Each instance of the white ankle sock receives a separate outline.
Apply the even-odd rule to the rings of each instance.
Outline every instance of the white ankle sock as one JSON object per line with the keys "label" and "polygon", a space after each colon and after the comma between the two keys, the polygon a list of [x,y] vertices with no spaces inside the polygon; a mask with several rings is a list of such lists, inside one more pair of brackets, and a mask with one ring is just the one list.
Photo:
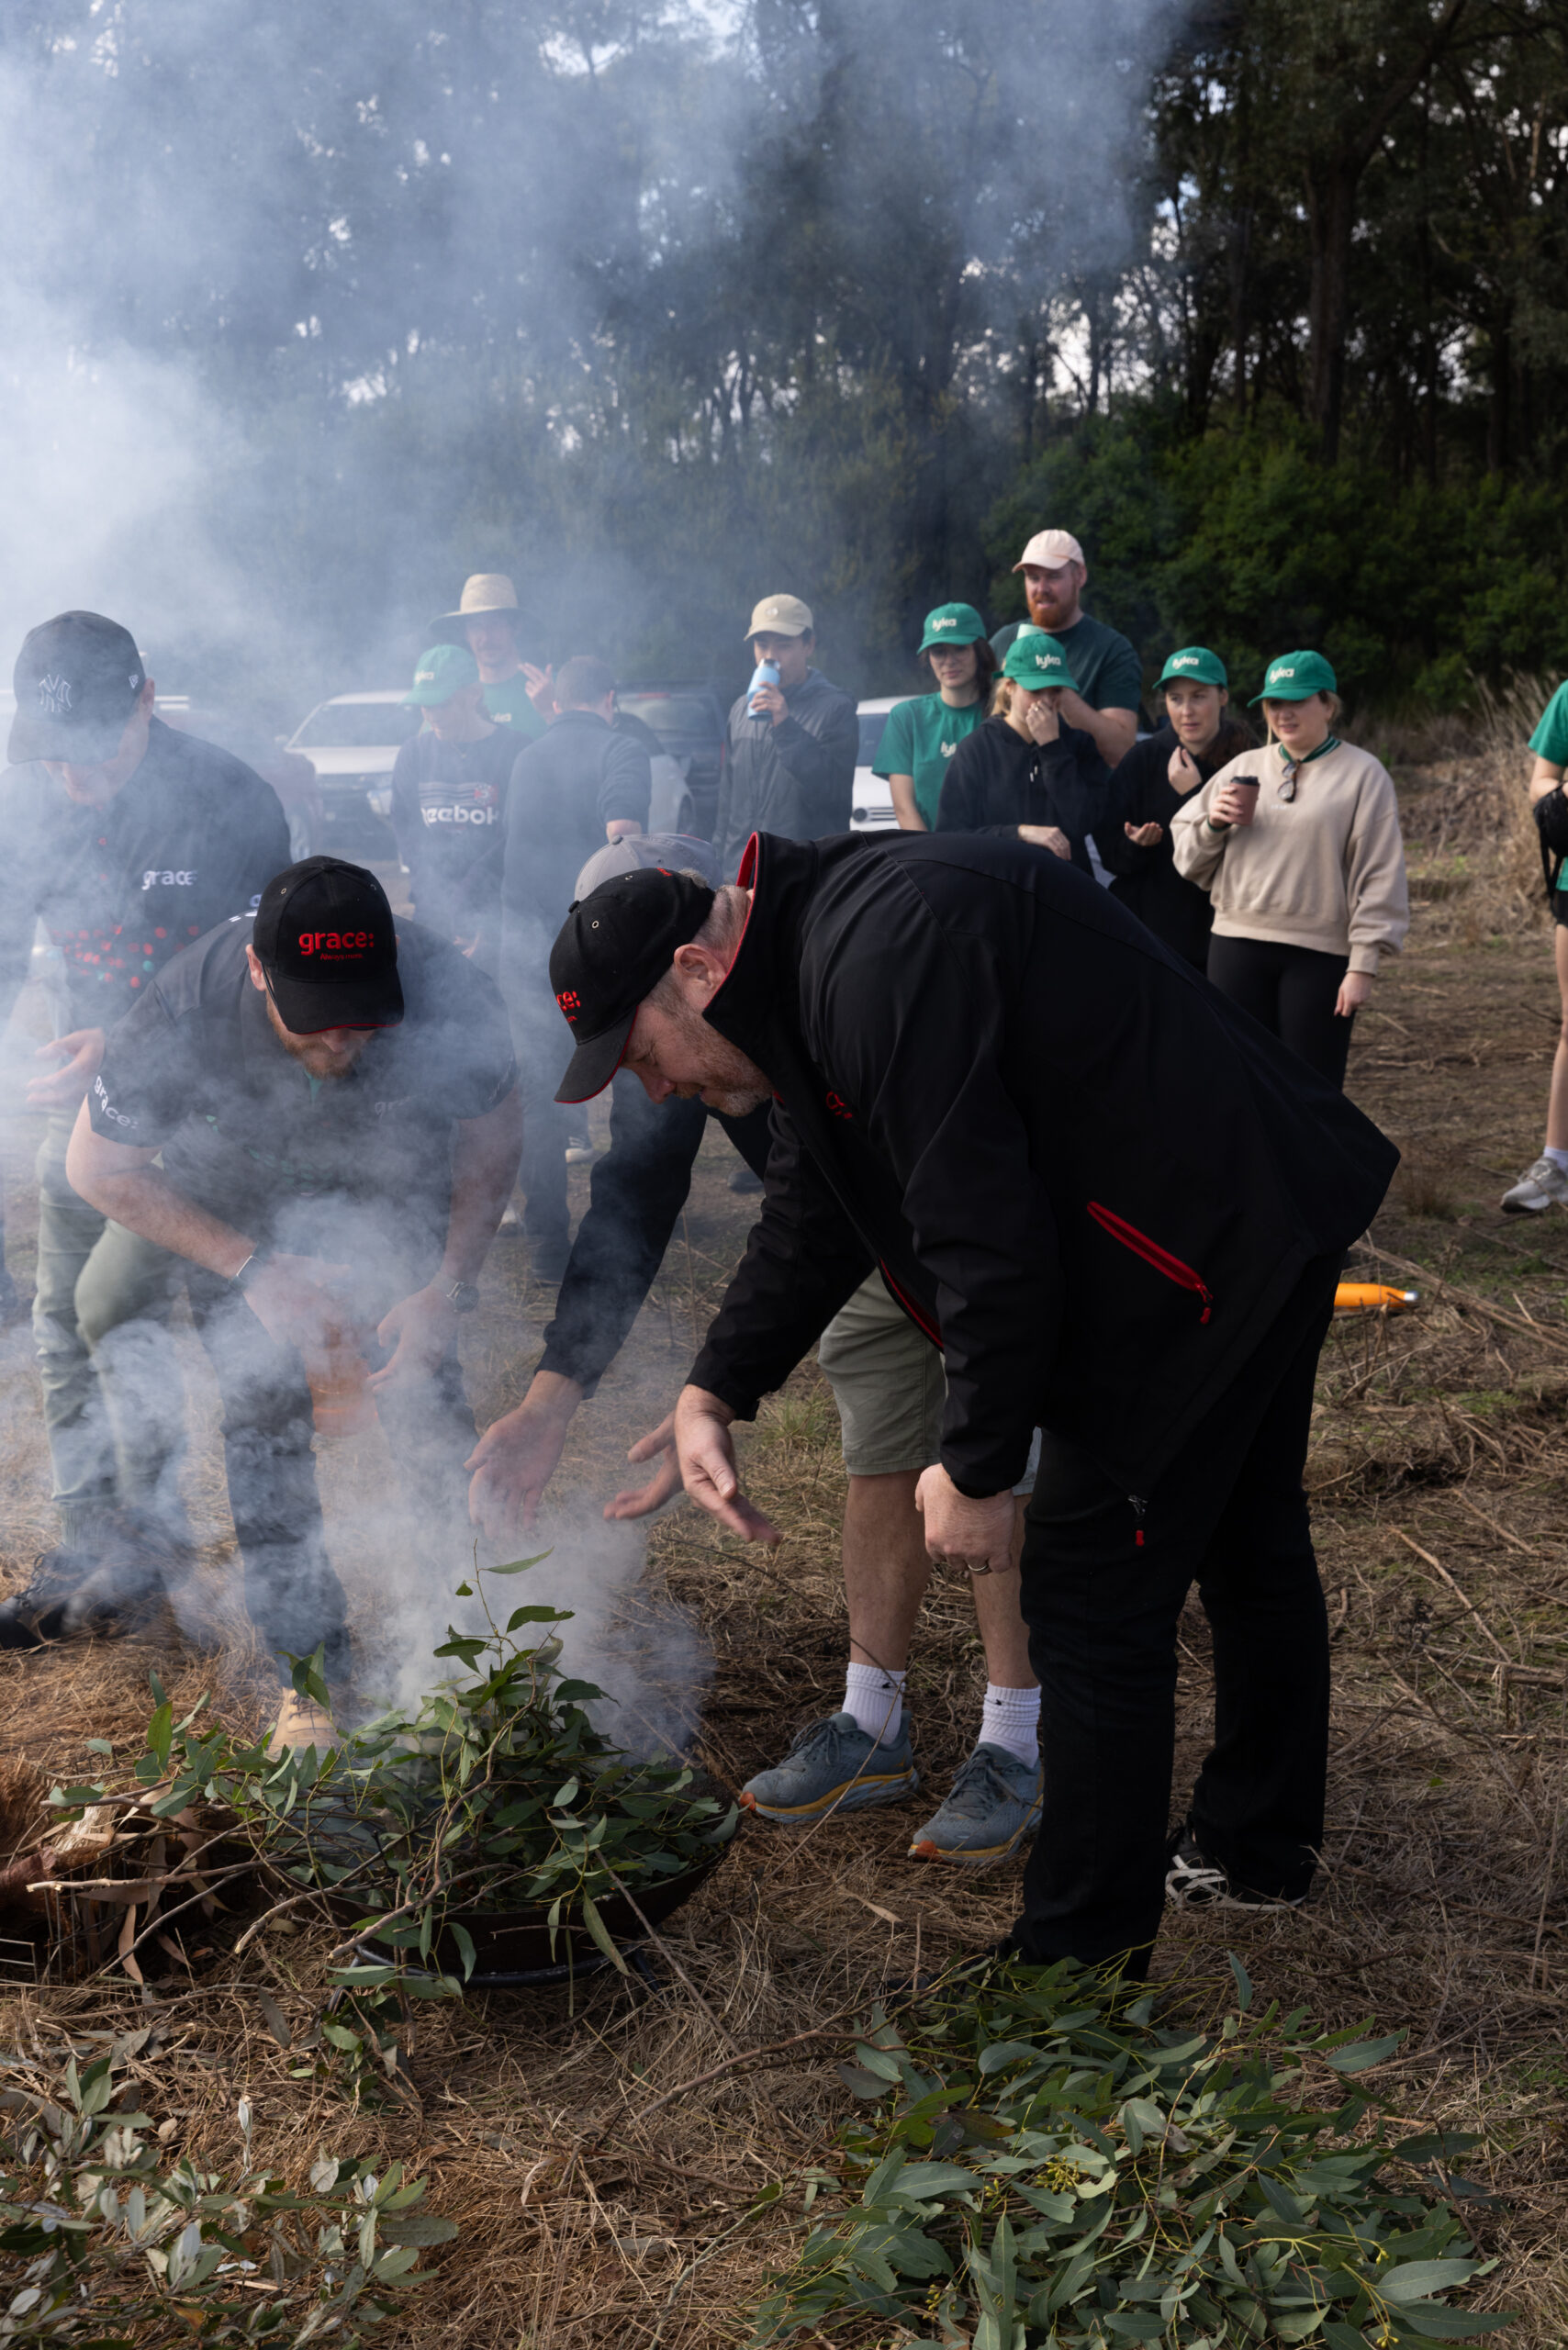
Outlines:
{"label": "white ankle sock", "polygon": [[1542,1155],[1562,1172],[1568,1173],[1568,1150],[1550,1146],[1544,1146]]}
{"label": "white ankle sock", "polygon": [[1000,1747],[1025,1764],[1036,1765],[1038,1762],[1038,1725],[1042,1695],[1038,1687],[1011,1688],[987,1684],[979,1740]]}
{"label": "white ankle sock", "polygon": [[852,1714],[864,1734],[883,1744],[894,1744],[900,1737],[903,1716],[903,1698],[907,1677],[906,1672],[888,1672],[879,1667],[851,1662],[847,1668],[844,1710]]}

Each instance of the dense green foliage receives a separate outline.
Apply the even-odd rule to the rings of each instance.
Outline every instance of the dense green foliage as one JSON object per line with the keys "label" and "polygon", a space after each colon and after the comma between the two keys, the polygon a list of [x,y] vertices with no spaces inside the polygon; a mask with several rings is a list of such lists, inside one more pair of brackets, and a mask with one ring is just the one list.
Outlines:
{"label": "dense green foliage", "polygon": [[994,1968],[987,1980],[952,1987],[895,2027],[882,2020],[841,2070],[850,2089],[878,2109],[843,2132],[844,2208],[813,2228],[796,2266],[759,2311],[757,2344],[849,2329],[862,2341],[866,2319],[898,2320],[915,2350],[1103,2350],[1141,2341],[1180,2350],[1250,2350],[1250,2344],[1318,2343],[1332,2350],[1409,2350],[1432,2340],[1474,2340],[1507,2320],[1450,2307],[1446,2295],[1483,2271],[1450,2204],[1384,2182],[1392,2159],[1414,2171],[1447,2162],[1462,2142],[1364,2129],[1371,2100],[1355,2093],[1321,2110],[1306,2101],[1313,2087],[1386,2062],[1399,2039],[1309,2031],[1303,2011],[1246,2020],[1252,1986],[1234,1959],[1242,2006],[1215,2036],[1156,2028],[1152,1994],[1126,2006],[1103,1980],[1066,1964],[1046,1971]]}
{"label": "dense green foliage", "polygon": [[243,2157],[238,2167],[217,2173],[164,2154],[155,2115],[140,2109],[138,2091],[116,2076],[113,2053],[79,2068],[73,2055],[56,2076],[19,2053],[5,2067],[8,2085],[0,2095],[0,2251],[7,2273],[0,2343],[110,2350],[180,2342],[193,2345],[330,2342],[334,2350],[355,2350],[363,2333],[390,2315],[389,2297],[426,2277],[415,2270],[420,2248],[455,2237],[454,2224],[420,2210],[425,2188],[395,2163],[378,2178],[367,2162],[320,2155],[311,2168],[308,2191],[296,2193],[251,2161],[251,2106],[239,2103]]}
{"label": "dense green foliage", "polygon": [[[678,0],[393,0],[321,30],[307,0],[172,11],[159,0],[22,0],[0,25],[1,185],[15,229],[0,279],[13,371],[0,385],[0,420],[18,458],[0,535],[17,618],[63,542],[83,598],[119,596],[144,633],[175,645],[165,684],[271,680],[291,709],[319,687],[386,681],[473,568],[512,570],[538,616],[538,651],[608,650],[627,670],[738,673],[743,614],[771,587],[802,591],[820,611],[824,666],[861,688],[904,686],[919,613],[949,594],[1016,612],[1011,565],[1027,529],[1065,523],[1089,551],[1092,606],[1132,632],[1152,670],[1172,642],[1210,636],[1250,679],[1269,651],[1323,642],[1361,695],[1453,701],[1469,675],[1568,664],[1568,495],[1559,487],[1568,408],[1568,17],[1561,0],[748,0],[700,11]],[[82,404],[95,429],[69,467],[54,447]]]}

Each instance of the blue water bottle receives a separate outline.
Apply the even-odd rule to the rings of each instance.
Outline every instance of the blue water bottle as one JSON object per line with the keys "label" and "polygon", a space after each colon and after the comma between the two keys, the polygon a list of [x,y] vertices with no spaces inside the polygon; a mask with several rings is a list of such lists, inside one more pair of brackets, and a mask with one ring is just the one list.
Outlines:
{"label": "blue water bottle", "polygon": [[747,691],[748,714],[751,714],[751,703],[756,693],[765,688],[779,686],[781,674],[778,663],[766,659],[758,661]]}

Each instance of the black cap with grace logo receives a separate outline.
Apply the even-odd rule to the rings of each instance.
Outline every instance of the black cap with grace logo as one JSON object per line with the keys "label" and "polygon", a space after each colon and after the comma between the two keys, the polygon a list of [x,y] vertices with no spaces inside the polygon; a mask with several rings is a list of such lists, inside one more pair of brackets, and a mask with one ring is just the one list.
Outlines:
{"label": "black cap with grace logo", "polygon": [[668,969],[678,948],[695,938],[711,912],[716,893],[710,885],[683,871],[659,867],[625,874],[608,880],[573,905],[551,951],[550,976],[556,1001],[574,1035],[576,1049],[554,1099],[573,1104],[592,1098],[607,1086],[620,1065],[639,1005]]}
{"label": "black cap with grace logo", "polygon": [[397,941],[390,904],[380,884],[369,870],[330,856],[314,856],[286,868],[264,887],[254,920],[252,944],[266,975],[270,993],[285,1026],[297,1035],[318,1034],[331,1028],[382,1028],[400,1024],[405,1003],[397,968]]}
{"label": "black cap with grace logo", "polygon": [[17,706],[8,739],[8,758],[18,764],[43,759],[86,767],[113,757],[146,681],[144,666],[133,638],[122,625],[91,611],[67,611],[38,626],[26,636],[13,673]]}

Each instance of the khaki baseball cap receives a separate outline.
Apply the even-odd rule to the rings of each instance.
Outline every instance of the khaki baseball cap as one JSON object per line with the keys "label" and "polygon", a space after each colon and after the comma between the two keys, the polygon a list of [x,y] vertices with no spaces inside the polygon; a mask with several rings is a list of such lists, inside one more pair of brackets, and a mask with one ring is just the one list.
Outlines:
{"label": "khaki baseball cap", "polygon": [[440,616],[445,621],[454,621],[493,612],[517,612],[520,609],[512,581],[506,575],[472,575],[465,582],[457,610]]}
{"label": "khaki baseball cap", "polygon": [[755,608],[744,641],[748,641],[762,632],[798,636],[813,632],[813,621],[810,608],[800,599],[786,595],[776,595],[763,599]]}
{"label": "khaki baseball cap", "polygon": [[1081,545],[1072,535],[1061,530],[1051,529],[1036,532],[1027,543],[1019,561],[1014,567],[1014,573],[1029,566],[1058,568],[1070,563],[1084,565],[1085,560]]}

